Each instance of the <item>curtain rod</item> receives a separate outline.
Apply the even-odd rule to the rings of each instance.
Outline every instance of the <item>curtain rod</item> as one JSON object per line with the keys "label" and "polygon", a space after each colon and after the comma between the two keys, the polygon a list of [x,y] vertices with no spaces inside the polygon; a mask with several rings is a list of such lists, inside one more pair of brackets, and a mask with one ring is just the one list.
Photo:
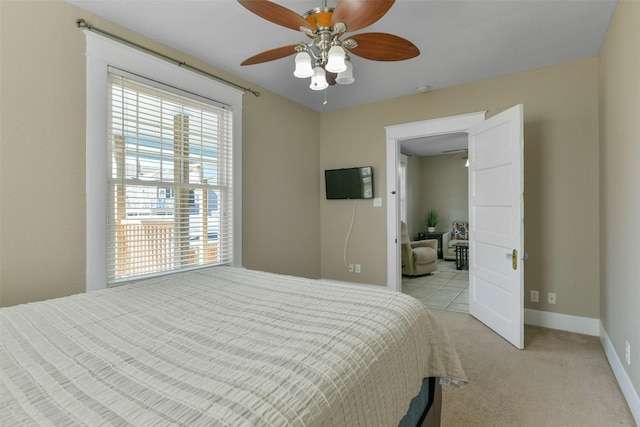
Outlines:
{"label": "curtain rod", "polygon": [[183,61],[181,61],[151,49],[106,31],[102,30],[87,23],[84,19],[81,18],[76,20],[76,24],[78,28],[83,28],[103,35],[113,39],[127,44],[138,49],[154,55],[170,62],[174,63],[180,67],[188,69],[241,90],[251,93],[257,97],[260,97],[260,92],[247,88],[198,68],[190,65]]}

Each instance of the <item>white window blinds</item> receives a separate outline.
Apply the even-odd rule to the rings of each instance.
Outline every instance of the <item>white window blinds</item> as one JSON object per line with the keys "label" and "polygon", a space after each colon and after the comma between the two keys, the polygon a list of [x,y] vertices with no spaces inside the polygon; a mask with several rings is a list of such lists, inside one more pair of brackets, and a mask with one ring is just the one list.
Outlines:
{"label": "white window blinds", "polygon": [[209,265],[230,263],[233,257],[232,142],[232,113],[227,108],[198,100],[176,93],[175,89],[154,87],[115,73],[109,73],[109,196],[107,266],[109,284],[140,277]]}

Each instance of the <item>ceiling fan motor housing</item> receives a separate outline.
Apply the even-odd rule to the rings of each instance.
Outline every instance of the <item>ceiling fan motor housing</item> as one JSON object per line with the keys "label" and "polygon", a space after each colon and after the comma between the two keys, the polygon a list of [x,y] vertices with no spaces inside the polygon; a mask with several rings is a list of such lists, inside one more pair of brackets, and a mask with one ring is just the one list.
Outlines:
{"label": "ceiling fan motor housing", "polygon": [[[323,66],[327,63],[329,50],[333,45],[340,44],[339,37],[341,33],[337,32],[332,24],[333,8],[326,7],[322,8],[315,8],[302,15],[304,19],[312,25],[314,31],[308,31],[308,29],[302,28],[300,29],[313,39],[311,43],[318,51],[310,50],[312,55],[316,58],[318,64]],[[345,24],[341,24],[340,28],[346,28]]]}

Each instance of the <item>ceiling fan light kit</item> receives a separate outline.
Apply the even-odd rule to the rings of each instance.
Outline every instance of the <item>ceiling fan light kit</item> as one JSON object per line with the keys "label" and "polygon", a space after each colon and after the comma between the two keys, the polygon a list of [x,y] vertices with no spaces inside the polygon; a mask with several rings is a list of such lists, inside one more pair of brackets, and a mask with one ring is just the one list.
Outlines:
{"label": "ceiling fan light kit", "polygon": [[311,78],[311,82],[310,87],[312,90],[323,90],[327,88],[328,84],[325,71],[322,67],[317,66],[313,69],[314,73]]}
{"label": "ceiling fan light kit", "polygon": [[329,49],[328,54],[328,59],[325,68],[326,71],[334,73],[339,73],[345,71],[347,67],[346,64],[346,52],[342,47],[338,45],[334,45]]}
{"label": "ceiling fan light kit", "polygon": [[340,0],[335,8],[327,7],[325,0],[322,7],[315,8],[302,16],[284,7],[267,0],[237,0],[241,5],[257,15],[273,23],[292,29],[299,29],[310,41],[274,49],[257,54],[243,61],[241,65],[252,65],[286,57],[296,52],[294,76],[300,78],[311,78],[310,89],[315,90],[323,90],[336,84],[347,85],[354,82],[353,69],[348,52],[366,59],[381,61],[397,61],[409,59],[419,55],[419,49],[409,41],[395,35],[383,33],[367,33],[355,35],[341,41],[341,37],[348,31],[356,31],[372,24],[381,18],[390,8],[396,0],[378,0],[374,1],[354,0]]}
{"label": "ceiling fan light kit", "polygon": [[306,52],[302,51],[296,54],[295,61],[295,65],[294,76],[300,78],[305,78],[312,77],[314,74],[311,57]]}
{"label": "ceiling fan light kit", "polygon": [[346,70],[338,74],[336,81],[339,84],[345,85],[353,83],[355,79],[354,80],[353,71],[353,67],[351,63],[348,59],[350,58],[347,55],[345,62],[346,66]]}
{"label": "ceiling fan light kit", "polygon": [[303,27],[299,28],[311,41],[299,44],[295,49],[298,53],[296,57],[294,75],[300,78],[309,77],[306,63],[313,64],[313,72],[311,76],[311,82],[309,87],[313,90],[325,90],[329,85],[342,84],[350,84],[354,82],[352,70],[350,76],[344,75],[342,79],[338,79],[339,74],[348,71],[348,56],[339,37],[346,29],[346,25],[342,23],[331,24],[334,8],[329,8],[325,5],[321,8],[316,8],[302,15],[303,19],[310,23],[314,30]]}

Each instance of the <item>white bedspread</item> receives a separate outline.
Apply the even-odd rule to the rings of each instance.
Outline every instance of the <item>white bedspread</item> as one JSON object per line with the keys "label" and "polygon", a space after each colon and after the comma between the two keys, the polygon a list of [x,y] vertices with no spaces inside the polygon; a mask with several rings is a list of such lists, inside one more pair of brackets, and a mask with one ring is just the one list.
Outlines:
{"label": "white bedspread", "polygon": [[146,280],[133,285],[1,309],[0,426],[29,425],[71,426],[130,425],[247,426],[251,425],[296,426],[395,426],[406,412],[411,398],[419,392],[422,377],[445,377],[465,381],[465,376],[450,340],[434,316],[420,302],[408,296],[371,287],[311,280],[227,267],[218,267]]}

